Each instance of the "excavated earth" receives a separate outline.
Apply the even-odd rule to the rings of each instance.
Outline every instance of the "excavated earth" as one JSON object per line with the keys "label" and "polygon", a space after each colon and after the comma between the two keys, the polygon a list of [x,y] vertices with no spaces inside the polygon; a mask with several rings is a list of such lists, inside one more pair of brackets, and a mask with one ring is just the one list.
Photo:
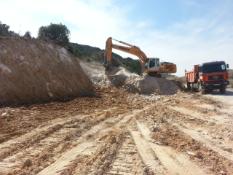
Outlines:
{"label": "excavated earth", "polygon": [[111,175],[115,174],[180,174],[184,175],[191,174],[233,174],[233,112],[232,107],[197,94],[185,94],[180,92],[171,96],[147,96],[129,93],[122,89],[101,87],[96,89],[97,97],[78,98],[68,102],[55,102],[47,104],[35,105],[13,108],[0,108],[0,175],[52,175],[107,174]]}
{"label": "excavated earth", "polygon": [[148,95],[153,94],[168,95],[172,95],[177,93],[178,89],[177,85],[174,82],[164,78],[161,78],[149,76],[145,74],[141,76],[137,75],[138,74],[131,73],[125,69],[121,67],[112,67],[111,69],[105,72],[107,79],[110,83],[110,84],[115,86],[118,87],[122,87],[129,92],[134,93],[144,94]]}
{"label": "excavated earth", "polygon": [[[89,174],[102,175],[151,175],[155,174],[168,175],[199,175],[204,174],[229,175],[233,174],[233,105],[218,101],[208,96],[178,92],[172,95],[143,95],[139,93],[129,93],[123,85],[119,88],[109,85],[108,77],[104,75],[104,69],[99,65],[94,65],[90,67],[84,63],[80,63],[95,85],[96,97],[84,97],[65,102],[55,102],[17,107],[0,107],[0,175],[84,175]],[[163,90],[174,87],[165,83]],[[130,81],[137,82],[131,75]]]}
{"label": "excavated earth", "polygon": [[64,48],[55,44],[35,39],[31,39],[0,37],[0,105],[24,104],[29,103],[47,102],[53,100],[65,100],[79,96],[94,95],[94,89],[91,82],[82,69],[77,58],[73,56]]}

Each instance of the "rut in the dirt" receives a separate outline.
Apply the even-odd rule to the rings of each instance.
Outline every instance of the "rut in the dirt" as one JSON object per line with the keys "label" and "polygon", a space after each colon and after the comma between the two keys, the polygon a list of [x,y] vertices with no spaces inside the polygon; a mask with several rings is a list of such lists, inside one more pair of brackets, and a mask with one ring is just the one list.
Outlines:
{"label": "rut in the dirt", "polygon": [[[46,107],[39,106],[26,108],[28,111],[28,116],[22,116],[23,120],[27,122],[21,133],[17,136],[8,137],[7,140],[2,142],[0,146],[0,174],[3,175],[9,173],[13,175],[36,174],[41,175],[48,175],[105,174],[111,175],[124,174],[146,175],[159,174],[163,175],[170,174],[190,175],[195,174],[232,174],[233,170],[232,153],[231,147],[233,144],[230,138],[232,122],[230,117],[227,112],[222,111],[218,104],[199,98],[195,99],[196,101],[190,104],[193,108],[186,104],[192,97],[182,94],[179,96],[157,97],[152,100],[147,97],[127,93],[113,89],[105,90],[99,98],[88,100],[59,103],[59,108],[51,104]],[[43,116],[32,114],[38,124],[37,128],[29,116],[33,109],[46,109],[44,123]],[[14,115],[9,122],[8,127],[12,127],[16,123],[21,121]],[[207,105],[214,110],[207,111],[207,116],[205,110],[200,110],[200,102]],[[0,131],[13,131],[4,126],[4,130]],[[27,130],[31,123],[35,128]],[[223,116],[225,120],[218,120]],[[188,110],[191,114],[186,113]],[[47,118],[51,115],[51,119]]]}
{"label": "rut in the dirt", "polygon": [[[147,117],[147,122],[151,127],[152,132],[152,136],[157,143],[163,145],[172,147],[177,150],[184,154],[201,167],[205,167],[205,174],[222,174],[220,173],[231,174],[233,171],[233,163],[231,159],[232,153],[228,152],[228,153],[221,147],[216,147],[213,138],[208,138],[212,140],[210,142],[207,138],[205,141],[205,136],[202,136],[200,132],[196,132],[195,129],[197,127],[199,128],[204,126],[206,128],[210,127],[206,121],[200,122],[201,119],[197,117],[198,118],[193,119],[192,116],[185,115],[181,113],[165,108],[161,106],[157,112],[153,111],[148,111],[146,112],[149,117]],[[216,131],[219,130],[218,125],[216,125]],[[141,118],[142,120],[146,120]]]}
{"label": "rut in the dirt", "polygon": [[125,136],[124,141],[121,146],[116,155],[107,173],[105,174],[109,175],[126,174],[126,175],[135,174],[143,174],[144,170],[145,172],[145,167],[139,155],[136,147],[129,133],[128,132]]}

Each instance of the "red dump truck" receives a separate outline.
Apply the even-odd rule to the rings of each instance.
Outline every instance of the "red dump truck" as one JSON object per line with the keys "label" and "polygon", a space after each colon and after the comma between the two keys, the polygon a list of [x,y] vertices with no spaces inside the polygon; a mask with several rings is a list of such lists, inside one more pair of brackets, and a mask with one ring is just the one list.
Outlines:
{"label": "red dump truck", "polygon": [[202,91],[202,93],[207,93],[212,91],[213,90],[218,89],[221,93],[225,93],[227,85],[229,84],[228,77],[228,73],[227,69],[230,66],[223,61],[216,61],[214,62],[210,62],[204,63],[200,65],[194,65],[194,67],[192,71],[185,71],[185,75],[187,84],[187,88],[190,90],[195,90]]}

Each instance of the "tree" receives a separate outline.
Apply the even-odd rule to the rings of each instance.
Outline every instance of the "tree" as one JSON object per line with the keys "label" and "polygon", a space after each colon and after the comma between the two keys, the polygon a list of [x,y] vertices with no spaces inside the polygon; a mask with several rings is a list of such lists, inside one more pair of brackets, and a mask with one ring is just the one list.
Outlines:
{"label": "tree", "polygon": [[0,22],[0,36],[9,36],[10,32],[9,30],[9,26]]}
{"label": "tree", "polygon": [[28,31],[26,32],[25,33],[23,37],[29,39],[33,38],[31,37],[31,33]]}
{"label": "tree", "polygon": [[46,41],[51,40],[58,44],[62,45],[63,46],[67,46],[67,45],[69,42],[69,36],[70,32],[66,26],[60,23],[61,24],[52,24],[52,23],[48,26],[43,26],[39,28],[38,38]]}
{"label": "tree", "polygon": [[10,27],[6,24],[3,24],[0,20],[0,36],[8,36],[6,37],[20,36],[18,34],[14,32],[9,30]]}

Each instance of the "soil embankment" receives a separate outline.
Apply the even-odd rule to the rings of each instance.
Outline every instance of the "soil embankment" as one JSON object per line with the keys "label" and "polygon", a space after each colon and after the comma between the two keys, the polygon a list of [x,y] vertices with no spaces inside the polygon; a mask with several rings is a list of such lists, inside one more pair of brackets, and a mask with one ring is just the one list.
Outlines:
{"label": "soil embankment", "polygon": [[73,97],[88,95],[93,95],[94,93],[92,84],[81,68],[77,59],[68,53],[67,50],[62,47],[49,43],[33,39],[31,40],[12,38],[0,38],[0,90],[0,105],[12,104],[33,103],[54,100],[62,100]]}

